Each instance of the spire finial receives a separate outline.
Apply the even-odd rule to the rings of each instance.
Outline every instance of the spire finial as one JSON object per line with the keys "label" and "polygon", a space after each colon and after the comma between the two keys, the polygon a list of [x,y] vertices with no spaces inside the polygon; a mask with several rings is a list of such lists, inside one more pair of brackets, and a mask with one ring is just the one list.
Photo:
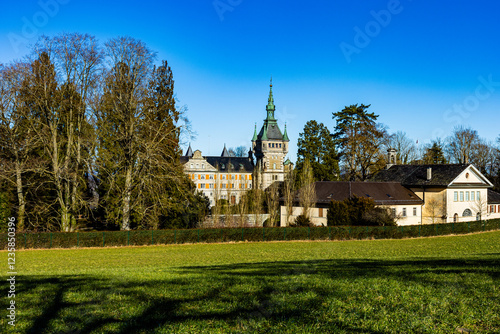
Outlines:
{"label": "spire finial", "polygon": [[270,120],[274,120],[274,114],[275,108],[273,95],[272,88],[272,77],[271,75],[270,85],[270,89],[268,101],[268,105],[266,107],[267,113],[267,117],[266,119]]}

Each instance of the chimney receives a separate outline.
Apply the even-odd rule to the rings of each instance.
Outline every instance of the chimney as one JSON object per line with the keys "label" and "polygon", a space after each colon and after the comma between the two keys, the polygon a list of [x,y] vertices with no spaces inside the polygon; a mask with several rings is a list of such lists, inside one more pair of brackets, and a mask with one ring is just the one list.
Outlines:
{"label": "chimney", "polygon": [[428,167],[427,170],[427,181],[430,181],[432,178],[432,167]]}

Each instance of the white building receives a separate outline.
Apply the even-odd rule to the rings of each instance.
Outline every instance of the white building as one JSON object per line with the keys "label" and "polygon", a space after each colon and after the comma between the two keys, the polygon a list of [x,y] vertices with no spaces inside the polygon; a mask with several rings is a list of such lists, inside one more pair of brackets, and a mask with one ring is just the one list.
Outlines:
{"label": "white building", "polygon": [[[378,173],[374,178],[375,181],[386,181],[397,182],[410,189],[424,201],[422,223],[437,223],[470,221],[493,217],[489,212],[489,194],[494,193],[487,189],[493,187],[492,183],[476,168],[471,164],[437,164],[433,165],[392,165],[387,169]],[[492,202],[490,208],[495,209]]]}
{"label": "white building", "polygon": [[[422,208],[423,202],[414,192],[397,182],[352,182],[330,181],[321,181],[314,184],[316,199],[315,197],[314,206],[309,213],[310,219],[313,224],[320,226],[322,225],[327,226],[327,214],[329,205],[332,200],[337,201],[342,201],[353,196],[364,197],[373,199],[377,207],[387,208],[396,219],[398,225],[411,225],[420,224],[422,217]],[[287,208],[283,202],[280,208],[280,226],[287,226],[303,213],[303,209],[300,205],[300,190],[294,201],[291,214],[287,214]]]}

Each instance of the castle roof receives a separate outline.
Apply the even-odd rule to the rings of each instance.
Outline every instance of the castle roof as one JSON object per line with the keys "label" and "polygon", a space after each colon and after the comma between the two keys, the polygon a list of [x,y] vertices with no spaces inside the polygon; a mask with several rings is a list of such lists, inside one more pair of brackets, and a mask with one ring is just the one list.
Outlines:
{"label": "castle roof", "polygon": [[274,140],[278,140],[289,141],[288,136],[285,128],[285,134],[283,135],[280,130],[277,121],[274,116],[275,108],[273,95],[272,88],[272,77],[271,79],[269,97],[267,107],[266,105],[267,116],[261,129],[257,135],[255,128],[254,136],[251,141]]}

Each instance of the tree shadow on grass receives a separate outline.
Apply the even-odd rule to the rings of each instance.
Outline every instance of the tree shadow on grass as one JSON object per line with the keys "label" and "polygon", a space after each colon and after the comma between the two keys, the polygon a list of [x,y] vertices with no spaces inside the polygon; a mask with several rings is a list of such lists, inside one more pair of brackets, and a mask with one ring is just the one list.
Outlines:
{"label": "tree shadow on grass", "polygon": [[[308,278],[328,279],[332,282],[362,279],[389,279],[422,285],[447,285],[446,279],[438,280],[445,275],[459,275],[480,274],[498,283],[500,276],[500,258],[480,258],[472,260],[415,259],[410,261],[370,260],[323,260],[283,262],[243,263],[224,265],[173,268],[175,278],[163,278],[159,275],[147,280],[130,281],[125,277],[110,278],[86,276],[60,276],[54,277],[24,276],[19,283],[16,298],[29,310],[26,333],[129,333],[163,331],[182,332],[195,332],[202,329],[206,331],[223,328],[221,332],[287,332],[282,329],[291,326],[288,332],[300,329],[305,332],[321,332],[328,331],[348,333],[389,333],[345,320],[324,319],[318,324],[318,316],[325,312],[322,305],[326,299],[344,301],[350,298],[349,292],[339,290],[331,286],[312,284]],[[283,298],[297,301],[296,303],[280,302]],[[34,309],[42,309],[40,315],[34,315]],[[432,279],[426,280],[426,273],[432,274]],[[7,308],[7,301],[3,300],[0,305]],[[473,287],[462,286],[465,292]],[[6,283],[1,283],[2,288],[7,288]]]}

